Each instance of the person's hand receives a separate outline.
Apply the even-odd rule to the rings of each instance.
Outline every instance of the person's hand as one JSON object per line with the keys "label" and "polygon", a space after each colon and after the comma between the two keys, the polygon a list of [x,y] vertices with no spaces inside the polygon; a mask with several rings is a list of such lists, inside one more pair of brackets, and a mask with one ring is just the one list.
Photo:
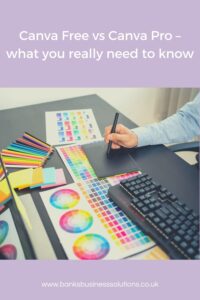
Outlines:
{"label": "person's hand", "polygon": [[109,126],[105,128],[105,132],[104,137],[106,143],[108,144],[110,140],[111,142],[112,140],[112,149],[119,149],[120,147],[124,147],[129,148],[136,147],[138,144],[138,139],[137,135],[126,127],[121,124],[118,124],[116,128],[115,133],[111,133],[112,126]]}

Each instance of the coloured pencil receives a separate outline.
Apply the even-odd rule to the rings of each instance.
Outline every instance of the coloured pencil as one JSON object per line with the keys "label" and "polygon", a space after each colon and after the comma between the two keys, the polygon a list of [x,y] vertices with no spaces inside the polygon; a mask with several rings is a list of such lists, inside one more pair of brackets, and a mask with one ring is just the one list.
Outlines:
{"label": "coloured pencil", "polygon": [[4,159],[4,161],[7,167],[23,168],[34,167],[32,168],[43,166],[48,158],[53,151],[53,147],[50,145],[35,137],[29,133],[25,132],[22,137],[17,138],[16,141],[12,142],[7,148],[2,150],[1,154],[3,155]]}

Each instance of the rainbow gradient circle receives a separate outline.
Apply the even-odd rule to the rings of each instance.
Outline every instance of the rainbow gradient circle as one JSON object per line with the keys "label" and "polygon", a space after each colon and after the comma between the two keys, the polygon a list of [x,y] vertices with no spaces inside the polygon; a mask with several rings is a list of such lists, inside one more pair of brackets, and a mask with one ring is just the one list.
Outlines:
{"label": "rainbow gradient circle", "polygon": [[58,191],[57,191],[51,195],[50,200],[51,205],[59,209],[68,209],[73,207],[77,205],[80,199],[80,198],[79,194],[75,191],[71,189],[62,189]]}
{"label": "rainbow gradient circle", "polygon": [[102,259],[109,253],[110,247],[109,243],[108,242],[105,238],[100,235],[96,234],[86,234],[77,239],[74,244],[73,247],[74,254],[80,259],[83,260],[97,260]]}
{"label": "rainbow gradient circle", "polygon": [[1,245],[4,241],[8,233],[9,227],[8,223],[5,221],[0,221],[0,243]]}
{"label": "rainbow gradient circle", "polygon": [[63,215],[61,217],[59,222],[62,229],[68,232],[73,233],[79,233],[85,231],[91,227],[93,223],[93,219],[89,212],[82,210],[76,209],[78,210],[74,210],[67,212]]}
{"label": "rainbow gradient circle", "polygon": [[0,246],[0,251],[7,259],[11,260],[15,260],[17,257],[17,250],[15,246],[11,244],[7,244],[5,245],[1,247]]}

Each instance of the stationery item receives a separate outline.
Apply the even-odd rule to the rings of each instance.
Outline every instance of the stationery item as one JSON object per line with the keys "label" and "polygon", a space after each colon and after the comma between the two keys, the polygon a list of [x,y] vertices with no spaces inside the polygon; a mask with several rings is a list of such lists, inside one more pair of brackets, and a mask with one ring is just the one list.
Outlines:
{"label": "stationery item", "polygon": [[44,180],[43,170],[45,170],[41,167],[39,168],[33,169],[32,183],[31,186],[39,186],[43,184]]}
{"label": "stationery item", "polygon": [[60,241],[69,259],[89,260],[98,259],[117,259],[127,257],[148,249],[155,244],[147,236],[143,234],[137,226],[131,222],[125,214],[112,202],[107,198],[107,192],[110,185],[107,180],[102,180],[95,179],[72,184],[39,193],[44,204]]}
{"label": "stationery item", "polygon": [[53,168],[44,168],[43,171],[44,182],[43,185],[48,185],[57,183],[56,182],[56,177],[55,168],[51,167]]}
{"label": "stationery item", "polygon": [[8,209],[1,214],[0,215],[0,254],[4,256],[7,259],[25,259],[24,253],[19,239],[13,219],[11,213],[9,209]]}
{"label": "stationery item", "polygon": [[0,164],[0,181],[5,177],[3,169]]}
{"label": "stationery item", "polygon": [[[60,186],[66,184],[66,181],[64,173],[62,169],[48,168],[44,168],[38,167],[40,168],[30,169],[25,169],[18,171],[10,173],[8,177],[10,182],[13,189],[16,189],[21,190],[27,188],[32,188],[41,187],[41,189],[44,189],[52,187]],[[8,185],[5,179],[0,182],[0,205],[7,202],[7,201],[11,199],[11,195],[10,194]]]}
{"label": "stationery item", "polygon": [[96,178],[96,175],[87,158],[87,157],[84,152],[81,145],[72,145],[70,146],[64,146],[56,147],[56,149],[61,157],[63,161],[74,181],[87,180],[94,178]]}
{"label": "stationery item", "polygon": [[[28,215],[25,208],[22,203],[11,184],[8,175],[7,177],[7,173],[1,154],[0,156],[0,164],[3,169],[5,176],[5,181],[9,190],[10,197],[15,201],[17,208],[21,215],[23,219],[27,224],[28,227],[32,229],[30,221],[28,217]],[[2,203],[0,204],[4,204],[6,203]],[[9,200],[8,198],[7,202]]]}
{"label": "stationery item", "polygon": [[22,218],[30,230],[31,228],[32,230],[32,226],[27,212],[25,207],[21,201],[21,200],[16,193],[15,190],[12,190],[13,198],[16,204],[18,210]]}
{"label": "stationery item", "polygon": [[11,199],[11,195],[10,190],[7,183],[6,179],[2,179],[4,180],[0,181],[0,206],[4,205],[5,204]]}
{"label": "stationery item", "polygon": [[[56,259],[56,256],[46,231],[40,217],[35,205],[32,197],[30,193],[27,194],[21,195],[20,194],[20,198],[27,211],[29,212],[29,217],[32,224],[34,224],[33,228],[30,230],[26,225],[26,229],[31,243],[34,250],[35,256],[39,259]],[[42,248],[41,245],[41,240],[42,242]],[[39,234],[39,239],[38,237]]]}
{"label": "stationery item", "polygon": [[114,150],[108,159],[107,154],[107,146],[104,141],[98,141],[100,142],[96,142],[82,145],[82,148],[86,155],[97,176],[97,177],[102,178],[131,172],[140,170],[134,159],[129,154],[127,149],[124,149]]}
{"label": "stationery item", "polygon": [[[114,119],[111,131],[111,133],[115,133],[116,128],[119,116],[119,113],[116,113]],[[107,148],[107,153],[106,153],[108,158],[110,158],[110,157],[112,153],[111,154],[112,150],[111,148],[112,146],[112,141],[109,141]]]}
{"label": "stationery item", "polygon": [[31,186],[31,185],[33,181],[33,169],[26,169],[22,170],[15,172],[9,174],[9,178],[11,185],[14,189],[18,188],[19,189],[23,189]]}
{"label": "stationery item", "polygon": [[47,185],[47,183],[45,186],[41,186],[41,189],[45,189],[54,187],[63,185],[67,184],[63,170],[64,169],[56,169],[56,182],[55,184],[51,184]]}
{"label": "stationery item", "polygon": [[46,138],[49,143],[53,145],[67,144],[87,142],[101,138],[101,134],[94,116],[92,109],[83,109],[81,110],[55,111],[51,112],[46,112]]}
{"label": "stationery item", "polygon": [[15,142],[11,143],[7,148],[2,150],[1,154],[4,160],[4,162],[7,167],[20,168],[34,168],[38,167],[43,166],[46,161],[51,153],[53,152],[53,147],[48,144],[42,141],[28,133],[24,133],[22,137],[18,138]]}

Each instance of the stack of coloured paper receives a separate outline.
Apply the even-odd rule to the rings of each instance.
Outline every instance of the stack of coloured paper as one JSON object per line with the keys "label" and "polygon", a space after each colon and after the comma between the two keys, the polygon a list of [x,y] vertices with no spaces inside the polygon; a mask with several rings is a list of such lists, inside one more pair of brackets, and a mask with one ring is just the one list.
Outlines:
{"label": "stack of coloured paper", "polygon": [[[34,168],[38,167],[43,166],[45,162],[53,151],[53,147],[28,133],[24,133],[22,137],[19,138],[8,146],[7,148],[2,150],[1,154],[5,165],[6,167],[21,168]],[[1,177],[1,172],[0,175]]]}
{"label": "stack of coloured paper", "polygon": [[[38,167],[40,168],[31,169],[33,168],[21,170],[16,172],[10,173],[8,177],[12,187],[14,189],[23,190],[21,189],[31,188],[31,189],[35,188],[39,188],[43,189],[60,186],[66,184],[66,180],[64,174],[63,169],[56,169],[52,167],[50,168],[44,168]],[[11,198],[10,192],[6,179],[4,179],[0,181],[0,206],[4,204],[10,200]]]}

